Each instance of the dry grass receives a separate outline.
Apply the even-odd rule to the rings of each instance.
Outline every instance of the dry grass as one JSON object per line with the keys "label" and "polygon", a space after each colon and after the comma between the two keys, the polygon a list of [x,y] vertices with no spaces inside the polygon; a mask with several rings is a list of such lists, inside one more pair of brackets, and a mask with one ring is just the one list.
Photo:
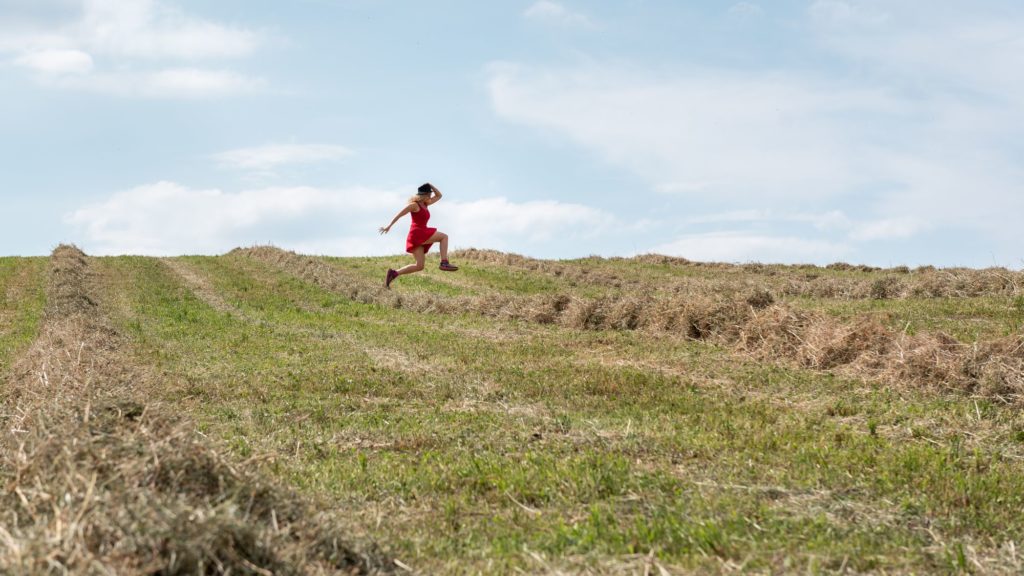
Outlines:
{"label": "dry grass", "polygon": [[[683,269],[693,272],[691,277],[666,279],[662,284],[664,291],[711,291],[719,293],[736,293],[751,288],[751,275],[758,278],[757,286],[769,285],[781,295],[787,296],[842,299],[967,298],[982,296],[1019,296],[1024,294],[1024,273],[1001,268],[976,269],[923,267],[912,270],[904,266],[887,269],[842,263],[825,266],[708,263],[655,254],[644,254],[627,259],[617,258],[608,259],[593,257],[588,260],[613,262],[624,261],[644,265]],[[456,252],[455,257],[476,262],[498,264],[569,280],[573,283],[615,288],[641,285],[643,281],[593,267],[570,262],[543,260],[489,250],[466,249]]]}
{"label": "dry grass", "polygon": [[15,365],[3,399],[3,433],[0,446],[0,573],[307,574],[388,572],[393,565],[371,546],[350,545],[339,515],[321,512],[314,504],[261,477],[256,461],[234,462],[171,409],[147,401],[147,388],[159,385],[154,375],[133,364],[125,351],[127,343],[106,321],[98,304],[88,257],[74,247],[62,246],[53,252],[46,316],[39,338]]}
{"label": "dry grass", "polygon": [[[664,292],[641,288],[624,295],[588,299],[565,294],[546,294],[521,297],[507,295],[443,297],[420,293],[400,294],[351,275],[320,260],[271,247],[257,247],[233,251],[234,256],[253,258],[270,263],[314,284],[357,301],[425,312],[452,313],[468,312],[487,316],[587,329],[650,330],[697,340],[705,340],[736,348],[761,360],[787,363],[820,370],[837,370],[852,376],[877,380],[893,386],[928,386],[955,390],[1010,402],[1024,400],[1024,336],[1016,335],[969,346],[941,333],[909,335],[894,330],[873,319],[860,319],[851,325],[821,313],[802,310],[783,303],[775,303],[770,292],[757,288],[724,296],[708,290]],[[463,257],[530,267],[565,265],[488,251],[461,251]],[[989,270],[963,276],[947,286],[965,286],[962,282],[975,281],[970,290],[1017,290],[1017,284],[1010,280],[990,286],[984,280],[1001,277]],[[895,285],[885,280],[875,292],[895,295]],[[929,270],[927,274],[947,273]]]}

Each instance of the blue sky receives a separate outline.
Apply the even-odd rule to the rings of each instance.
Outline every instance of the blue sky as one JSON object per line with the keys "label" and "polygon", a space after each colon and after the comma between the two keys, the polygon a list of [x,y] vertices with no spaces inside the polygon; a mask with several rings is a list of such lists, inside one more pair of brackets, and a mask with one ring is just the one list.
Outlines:
{"label": "blue sky", "polygon": [[46,254],[59,242],[74,242],[91,254],[217,254],[238,246],[268,243],[313,254],[374,255],[402,252],[404,229],[377,235],[418,184],[429,179],[446,193],[431,219],[459,247],[492,248],[540,257],[623,256],[655,251],[699,260],[990,266],[1024,266],[1024,6],[1008,1],[932,3],[921,0],[671,1],[621,0],[613,2],[525,1],[251,0],[0,0],[0,199],[0,254]]}

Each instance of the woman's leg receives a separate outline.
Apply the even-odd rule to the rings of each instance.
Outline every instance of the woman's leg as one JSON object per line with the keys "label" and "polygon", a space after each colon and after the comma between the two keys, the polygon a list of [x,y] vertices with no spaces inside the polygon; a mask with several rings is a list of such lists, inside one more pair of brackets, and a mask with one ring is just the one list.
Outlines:
{"label": "woman's leg", "polygon": [[424,244],[440,243],[440,257],[442,261],[448,261],[448,235],[437,230]]}
{"label": "woman's leg", "polygon": [[399,275],[414,273],[423,270],[425,262],[425,254],[423,246],[418,246],[413,250],[412,254],[415,259],[415,264],[410,264],[395,271]]}

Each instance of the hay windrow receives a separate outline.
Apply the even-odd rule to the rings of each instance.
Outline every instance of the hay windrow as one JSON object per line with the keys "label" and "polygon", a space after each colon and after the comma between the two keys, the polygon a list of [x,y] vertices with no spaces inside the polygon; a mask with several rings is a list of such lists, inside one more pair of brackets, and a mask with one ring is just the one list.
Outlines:
{"label": "hay windrow", "polygon": [[104,319],[88,257],[75,247],[61,246],[52,253],[46,317],[39,337],[15,365],[3,398],[3,432],[0,448],[0,573],[20,573],[287,574],[377,573],[390,571],[390,563],[371,546],[351,544],[336,514],[320,512],[314,504],[263,478],[251,462],[233,462],[207,438],[196,433],[194,424],[147,399],[147,388],[160,385],[155,376],[132,364],[124,351],[127,343]]}
{"label": "hay windrow", "polygon": [[[232,255],[264,261],[321,287],[362,302],[426,312],[449,313],[469,312],[488,316],[585,329],[645,330],[712,342],[737,349],[758,359],[819,370],[833,370],[853,377],[874,379],[889,385],[929,387],[966,392],[1009,401],[1024,400],[1024,355],[1017,336],[975,346],[963,344],[944,334],[905,335],[871,319],[859,319],[851,325],[821,313],[805,311],[775,302],[770,292],[744,284],[723,296],[704,289],[688,292],[677,286],[674,291],[635,290],[626,295],[591,299],[562,294],[523,297],[502,295],[445,298],[423,294],[399,294],[314,258],[267,246],[234,250]],[[460,252],[472,259],[542,269],[548,263],[511,254],[476,250]],[[876,297],[896,297],[896,290],[905,290],[903,280],[894,276],[875,289]],[[686,265],[690,263],[671,261],[671,265]],[[861,287],[870,294],[871,285]]]}
{"label": "hay windrow", "polygon": [[[976,269],[923,267],[912,270],[903,265],[887,269],[838,262],[824,267],[803,264],[793,265],[769,264],[737,264],[702,262],[655,254],[643,254],[625,260],[641,264],[715,272],[713,278],[698,276],[664,279],[659,286],[662,291],[737,293],[750,288],[749,281],[744,276],[754,275],[762,279],[781,295],[852,300],[923,298],[969,298],[983,296],[1019,296],[1024,294],[1024,273],[1001,268]],[[617,274],[595,270],[577,263],[543,260],[491,250],[466,249],[455,252],[455,256],[460,259],[506,266],[568,280],[572,284],[617,288],[624,287],[643,287],[643,281],[626,279]],[[612,260],[594,257],[597,261]]]}

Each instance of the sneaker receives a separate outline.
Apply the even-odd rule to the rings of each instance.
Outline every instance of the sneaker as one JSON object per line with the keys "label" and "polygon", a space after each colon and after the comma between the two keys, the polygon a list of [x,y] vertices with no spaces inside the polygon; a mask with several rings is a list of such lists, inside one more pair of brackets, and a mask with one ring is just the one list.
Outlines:
{"label": "sneaker", "polygon": [[452,265],[446,260],[442,260],[439,267],[443,271],[457,271],[459,268],[456,266]]}
{"label": "sneaker", "polygon": [[394,279],[398,277],[398,273],[393,269],[388,269],[386,276],[385,287],[389,289],[390,285]]}

